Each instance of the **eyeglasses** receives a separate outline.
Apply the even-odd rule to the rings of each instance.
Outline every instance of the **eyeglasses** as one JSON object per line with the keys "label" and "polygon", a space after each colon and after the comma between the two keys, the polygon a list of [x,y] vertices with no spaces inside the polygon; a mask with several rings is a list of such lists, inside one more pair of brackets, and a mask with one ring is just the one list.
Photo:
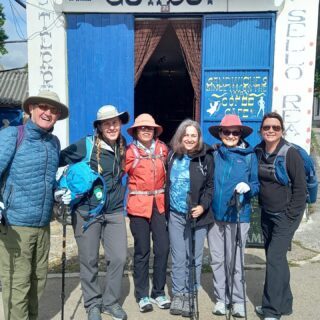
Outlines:
{"label": "eyeglasses", "polygon": [[228,136],[232,135],[236,137],[240,136],[241,135],[241,131],[237,130],[235,131],[231,131],[226,129],[222,129],[221,131],[224,136]]}
{"label": "eyeglasses", "polygon": [[52,114],[56,115],[61,113],[60,109],[54,107],[50,105],[44,104],[39,104],[38,107],[43,111],[47,111],[48,109],[50,110]]}
{"label": "eyeglasses", "polygon": [[142,126],[137,128],[140,130],[143,131],[154,131],[154,127],[146,126]]}
{"label": "eyeglasses", "polygon": [[262,130],[265,131],[270,131],[271,128],[274,130],[272,131],[279,132],[282,130],[282,127],[278,125],[264,125],[266,126],[262,126]]}

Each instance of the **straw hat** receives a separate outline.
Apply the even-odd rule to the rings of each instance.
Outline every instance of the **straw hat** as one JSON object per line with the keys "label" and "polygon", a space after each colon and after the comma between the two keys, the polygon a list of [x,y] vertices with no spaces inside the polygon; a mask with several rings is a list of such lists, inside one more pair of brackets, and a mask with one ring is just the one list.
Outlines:
{"label": "straw hat", "polygon": [[151,127],[155,128],[155,136],[157,136],[157,137],[163,132],[163,128],[155,122],[154,118],[149,114],[145,113],[141,114],[137,117],[136,118],[134,123],[131,127],[127,129],[128,134],[132,136],[133,136],[134,130],[135,128],[145,126]]}
{"label": "straw hat", "polygon": [[59,96],[55,92],[51,91],[44,90],[39,92],[37,96],[30,96],[23,101],[22,107],[25,113],[30,114],[29,106],[32,105],[43,104],[47,104],[59,110],[60,112],[60,116],[58,120],[62,120],[68,117],[69,115],[69,111],[66,105],[60,102]]}
{"label": "straw hat", "polygon": [[252,133],[253,129],[247,126],[242,125],[242,123],[240,119],[237,115],[225,115],[223,119],[221,121],[219,125],[209,127],[209,132],[216,138],[220,140],[221,140],[219,134],[220,129],[222,129],[228,127],[239,127],[241,131],[241,136],[242,138],[246,138],[248,136]]}
{"label": "straw hat", "polygon": [[93,124],[95,128],[96,128],[99,122],[104,120],[111,119],[117,117],[119,117],[123,125],[124,124],[128,123],[129,119],[129,115],[128,112],[119,112],[115,106],[111,105],[104,105],[98,110],[97,114],[97,118],[94,122]]}

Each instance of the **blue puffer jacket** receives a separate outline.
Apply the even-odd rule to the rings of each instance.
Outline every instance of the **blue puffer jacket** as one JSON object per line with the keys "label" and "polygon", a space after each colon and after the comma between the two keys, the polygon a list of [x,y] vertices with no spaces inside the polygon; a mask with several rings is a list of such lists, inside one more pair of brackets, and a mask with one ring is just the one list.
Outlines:
{"label": "blue puffer jacket", "polygon": [[9,225],[39,227],[45,226],[49,224],[51,219],[53,203],[53,189],[55,186],[55,177],[59,162],[60,143],[57,137],[35,125],[30,119],[25,126],[23,139],[19,147],[15,151],[18,135],[18,131],[16,127],[9,127],[0,131],[0,174],[6,178],[3,194],[3,201],[6,209],[5,214],[6,221]]}
{"label": "blue puffer jacket", "polygon": [[214,153],[215,168],[214,179],[214,186],[213,209],[215,220],[227,222],[237,222],[237,212],[235,206],[230,206],[229,202],[232,197],[235,188],[238,183],[243,182],[247,183],[250,187],[250,191],[244,195],[243,206],[240,215],[240,222],[250,222],[250,216],[251,210],[250,199],[257,194],[259,190],[258,173],[258,164],[256,156],[252,147],[246,145],[246,148],[237,147],[233,148],[228,148],[223,145]]}

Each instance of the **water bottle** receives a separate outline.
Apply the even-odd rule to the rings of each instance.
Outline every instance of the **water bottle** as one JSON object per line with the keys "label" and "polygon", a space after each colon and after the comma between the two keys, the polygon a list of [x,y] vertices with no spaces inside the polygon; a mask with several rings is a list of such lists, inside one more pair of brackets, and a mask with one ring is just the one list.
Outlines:
{"label": "water bottle", "polygon": [[96,186],[94,189],[94,194],[97,200],[99,201],[101,200],[103,196],[103,192],[100,186]]}

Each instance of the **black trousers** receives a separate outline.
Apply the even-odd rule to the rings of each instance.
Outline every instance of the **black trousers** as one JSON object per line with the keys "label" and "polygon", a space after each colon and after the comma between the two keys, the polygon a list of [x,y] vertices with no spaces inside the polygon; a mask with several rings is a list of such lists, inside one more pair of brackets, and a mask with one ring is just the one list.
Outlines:
{"label": "black trousers", "polygon": [[164,295],[164,289],[166,282],[166,272],[169,249],[169,243],[168,230],[165,215],[160,213],[154,204],[151,220],[144,218],[130,215],[130,227],[134,240],[134,274],[135,296],[137,301],[144,297],[149,297],[149,268],[150,246],[150,233],[152,233],[154,259],[153,266],[153,285],[150,297],[155,298]]}
{"label": "black trousers", "polygon": [[264,289],[262,300],[262,307],[265,317],[272,317],[280,319],[281,315],[292,314],[292,308],[293,298],[290,286],[290,271],[287,259],[287,252],[295,232],[299,225],[303,214],[293,221],[289,220],[283,212],[276,215],[266,213],[262,209],[261,224],[264,238],[264,242],[266,257],[266,269]]}

